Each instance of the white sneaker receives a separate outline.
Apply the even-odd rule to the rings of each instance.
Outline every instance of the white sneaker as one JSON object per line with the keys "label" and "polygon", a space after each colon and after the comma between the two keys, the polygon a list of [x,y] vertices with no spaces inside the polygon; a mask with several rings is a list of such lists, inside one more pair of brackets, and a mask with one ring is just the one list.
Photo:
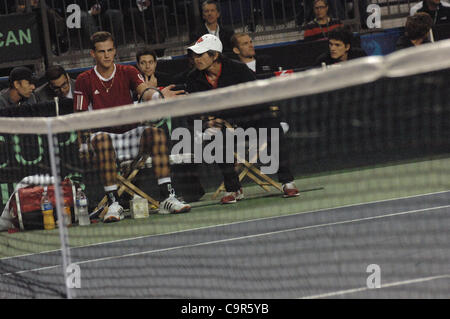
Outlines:
{"label": "white sneaker", "polygon": [[185,213],[190,211],[191,207],[189,204],[181,202],[172,194],[170,196],[160,203],[158,214],[174,214]]}
{"label": "white sneaker", "polygon": [[108,208],[108,210],[103,219],[104,224],[105,223],[110,223],[119,221],[123,219],[124,219],[123,208],[118,202],[113,202]]}

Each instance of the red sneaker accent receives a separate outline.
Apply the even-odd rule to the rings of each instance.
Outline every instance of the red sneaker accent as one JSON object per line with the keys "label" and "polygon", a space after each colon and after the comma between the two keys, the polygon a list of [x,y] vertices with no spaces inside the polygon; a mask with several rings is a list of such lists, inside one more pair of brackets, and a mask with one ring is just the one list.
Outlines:
{"label": "red sneaker accent", "polygon": [[230,204],[235,203],[240,200],[244,198],[244,194],[243,193],[242,188],[235,192],[231,192],[227,193],[223,198],[222,196],[221,203],[224,204]]}
{"label": "red sneaker accent", "polygon": [[298,190],[293,183],[290,183],[283,185],[283,189],[284,193],[283,197],[286,198],[292,197],[296,197],[300,195],[299,191]]}

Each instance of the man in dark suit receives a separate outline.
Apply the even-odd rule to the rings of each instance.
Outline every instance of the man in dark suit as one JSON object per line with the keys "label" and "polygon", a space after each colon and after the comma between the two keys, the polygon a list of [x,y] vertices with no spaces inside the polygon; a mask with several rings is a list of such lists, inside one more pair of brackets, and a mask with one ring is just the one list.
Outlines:
{"label": "man in dark suit", "polygon": [[232,53],[231,37],[233,36],[234,30],[227,28],[220,24],[218,20],[220,16],[220,9],[217,1],[213,0],[207,0],[202,3],[202,12],[204,21],[194,33],[190,34],[190,41],[193,43],[197,41],[201,37],[205,34],[210,34],[214,35],[219,38],[223,46],[223,53],[226,55]]}
{"label": "man in dark suit", "polygon": [[75,80],[71,79],[67,73],[62,66],[58,65],[54,65],[49,67],[46,71],[45,76],[48,82],[37,88],[35,94],[38,102],[49,101],[53,101],[54,97],[64,98],[68,98],[73,99],[73,91],[75,87]]}

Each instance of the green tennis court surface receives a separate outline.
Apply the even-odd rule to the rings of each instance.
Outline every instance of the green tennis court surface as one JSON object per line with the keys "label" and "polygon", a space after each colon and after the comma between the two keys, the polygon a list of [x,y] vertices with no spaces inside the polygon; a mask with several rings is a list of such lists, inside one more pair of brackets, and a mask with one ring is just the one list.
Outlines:
{"label": "green tennis court surface", "polygon": [[[296,179],[296,183],[301,192],[301,197],[285,199],[276,191],[268,193],[253,184],[243,187],[246,199],[233,205],[220,205],[217,200],[211,200],[211,193],[206,194],[200,202],[194,203],[190,213],[179,215],[151,215],[146,219],[126,219],[118,223],[110,224],[93,224],[88,227],[73,227],[69,229],[69,242],[71,247],[76,247],[152,235],[171,233],[217,225],[228,224],[242,221],[293,214],[343,206],[438,192],[450,189],[450,180],[449,176],[450,158],[427,160],[360,169],[344,172],[337,172]],[[58,229],[51,231],[31,231],[12,234],[4,234],[0,238],[1,258],[60,249]]]}

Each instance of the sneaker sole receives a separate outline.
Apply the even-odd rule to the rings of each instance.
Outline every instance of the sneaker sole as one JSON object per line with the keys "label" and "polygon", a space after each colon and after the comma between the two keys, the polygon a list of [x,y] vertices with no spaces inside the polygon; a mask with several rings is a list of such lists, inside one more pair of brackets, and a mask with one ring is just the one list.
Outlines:
{"label": "sneaker sole", "polygon": [[221,204],[233,204],[237,202],[236,198],[235,200],[231,201],[221,201]]}
{"label": "sneaker sole", "polygon": [[112,223],[117,222],[121,220],[119,217],[119,219],[115,217],[111,216],[112,217],[109,217],[103,220],[103,223]]}
{"label": "sneaker sole", "polygon": [[186,213],[190,211],[191,209],[191,207],[190,206],[186,206],[181,209],[171,213],[172,214],[177,214]]}
{"label": "sneaker sole", "polygon": [[161,211],[160,209],[158,212],[158,214],[164,215],[175,214],[187,213],[188,212],[192,209],[191,208],[190,206],[185,206],[179,210],[172,212],[164,210]]}
{"label": "sneaker sole", "polygon": [[300,196],[300,193],[299,193],[292,195],[288,195],[284,194],[283,197],[283,198],[287,198],[296,197]]}

